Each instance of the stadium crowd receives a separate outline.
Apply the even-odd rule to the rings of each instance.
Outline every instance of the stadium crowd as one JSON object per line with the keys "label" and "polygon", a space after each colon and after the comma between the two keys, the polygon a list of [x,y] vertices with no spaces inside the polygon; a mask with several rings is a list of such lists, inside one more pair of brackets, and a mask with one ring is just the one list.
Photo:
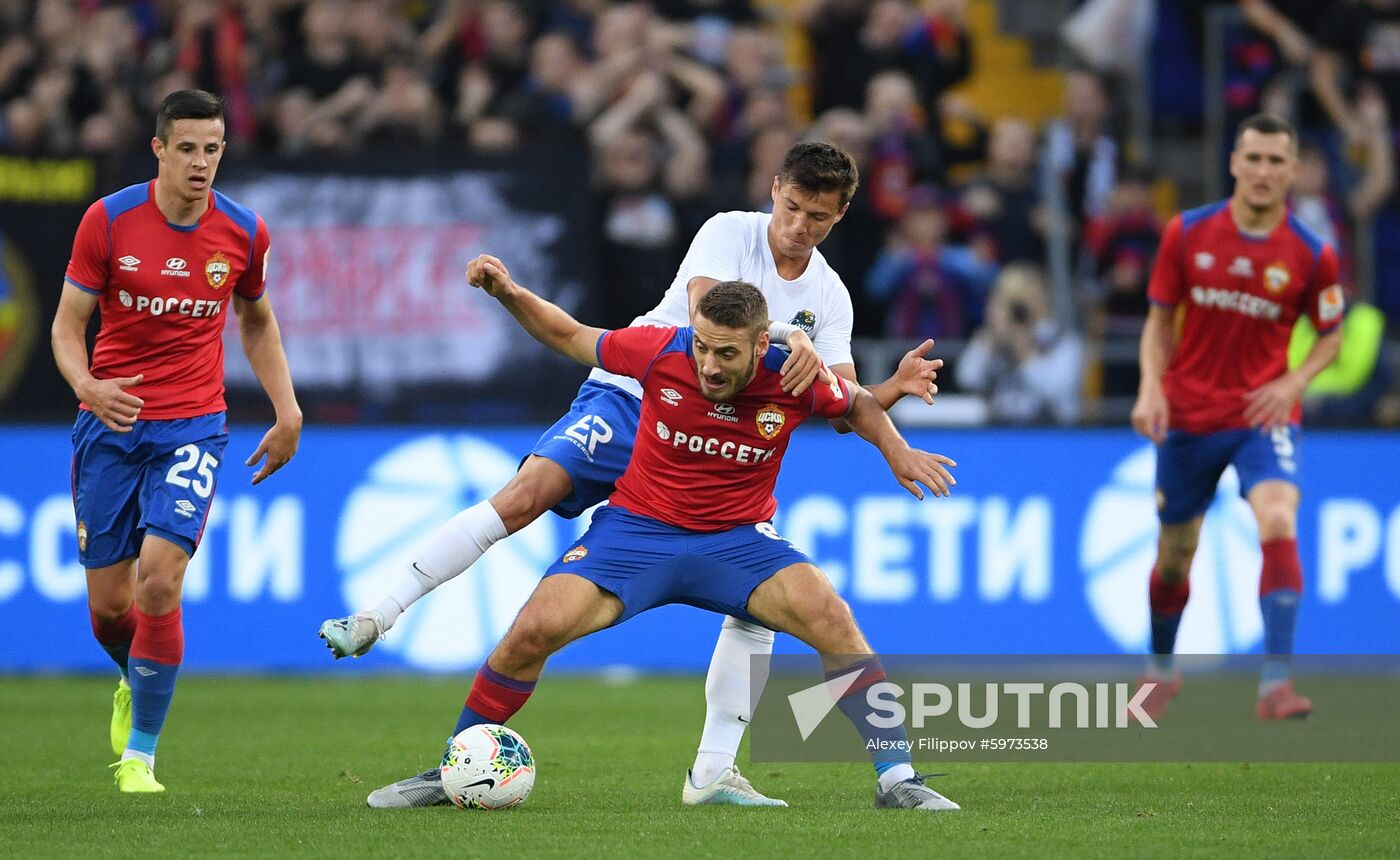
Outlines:
{"label": "stadium crowd", "polygon": [[[1131,398],[1138,382],[1131,362],[1096,367],[1094,344],[1135,342],[1147,309],[1146,284],[1166,214],[1159,205],[1164,178],[1136,160],[1124,133],[1126,95],[1120,83],[1065,50],[1064,103],[1058,116],[1039,125],[1016,115],[983,116],[954,88],[977,68],[977,45],[967,25],[971,0],[654,0],[650,2],[487,0],[9,0],[0,3],[0,149],[17,154],[116,156],[148,145],[148,118],[165,93],[190,86],[218,92],[226,101],[230,144],[241,150],[290,155],[435,148],[493,153],[538,145],[584,147],[591,153],[606,324],[621,325],[656,303],[698,226],[716,210],[768,208],[771,179],[786,148],[803,137],[830,139],[856,156],[862,188],[822,250],[852,291],[857,336],[968,343],[968,356],[948,382],[987,395],[994,419],[1071,422],[1082,418],[1080,392]],[[1238,0],[1244,23],[1230,33],[1227,105],[1234,120],[1265,107],[1298,118],[1306,143],[1294,211],[1337,244],[1351,274],[1356,226],[1374,223],[1376,319],[1400,318],[1400,223],[1393,193],[1393,117],[1400,106],[1400,64],[1368,50],[1371,29],[1400,26],[1398,0],[1353,0],[1326,22],[1319,3]],[[1056,302],[1047,272],[1047,241],[1061,227],[1071,246],[1071,302]],[[1362,380],[1344,380],[1342,396],[1363,395],[1358,416],[1387,405],[1385,363],[1373,355]],[[1200,12],[1208,0],[1186,0],[1162,12],[1196,47],[1183,61],[1200,65]]]}

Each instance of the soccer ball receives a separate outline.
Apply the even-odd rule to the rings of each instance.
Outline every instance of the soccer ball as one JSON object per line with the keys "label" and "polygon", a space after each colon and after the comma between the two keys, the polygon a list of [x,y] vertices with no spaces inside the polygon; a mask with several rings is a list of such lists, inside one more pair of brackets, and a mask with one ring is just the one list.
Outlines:
{"label": "soccer ball", "polygon": [[523,803],[532,790],[535,780],[535,762],[529,746],[521,736],[511,729],[501,725],[483,724],[466,728],[450,741],[440,769],[443,789],[457,807],[490,810],[508,808]]}

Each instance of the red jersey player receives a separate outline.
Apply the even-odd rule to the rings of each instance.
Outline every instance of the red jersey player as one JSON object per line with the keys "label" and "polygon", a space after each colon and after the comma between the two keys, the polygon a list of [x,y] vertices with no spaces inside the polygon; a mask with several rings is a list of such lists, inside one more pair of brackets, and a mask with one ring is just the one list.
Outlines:
{"label": "red jersey player", "polygon": [[453,734],[477,724],[505,722],[527,701],[549,656],[572,641],[657,606],[682,602],[790,633],[820,652],[827,670],[857,677],[839,704],[866,741],[878,772],[877,806],[934,810],[959,808],[928,787],[913,769],[904,727],[880,728],[870,721],[864,691],[885,675],[848,609],[810,559],[776,532],[769,520],[777,506],[771,492],[792,430],[807,417],[846,418],[853,429],[881,450],[900,484],[921,499],[919,483],[942,495],[952,482],[948,458],[913,450],[903,440],[876,399],[861,387],[829,373],[798,396],[784,392],[780,372],[785,356],[768,349],[768,305],[759,289],[740,280],[717,283],[696,303],[693,327],[634,327],[610,332],[587,327],[514,282],[498,259],[483,255],[468,265],[468,279],[499,299],[534,338],[577,361],[639,380],[643,393],[639,427],[632,457],[607,506],[596,512],[585,536],[553,565],[478,673]]}
{"label": "red jersey player", "polygon": [[[117,786],[124,792],[163,792],[153,773],[156,743],[169,706],[184,648],[180,606],[183,572],[200,539],[226,444],[222,333],[230,304],[236,313],[245,354],[276,409],[277,420],[246,464],[266,459],[252,478],[256,484],[283,466],[296,452],[302,423],[273,311],[264,295],[269,234],[260,217],[211,188],[225,146],[221,100],[201,90],[170,93],[159,109],[152,149],[159,163],[155,181],[125,188],[92,204],[79,226],[52,332],[55,361],[81,402],[74,430],[73,487],[80,561],[87,570],[90,615],[95,636],[122,671],[111,724]],[[101,321],[90,366],[84,337],[92,312],[101,307]]]}
{"label": "red jersey player", "polygon": [[[1288,665],[1303,577],[1295,538],[1298,502],[1300,398],[1309,380],[1337,356],[1344,305],[1335,253],[1288,213],[1285,200],[1298,171],[1298,135],[1285,120],[1259,114],[1241,123],[1229,163],[1236,187],[1228,200],[1177,215],[1166,228],[1149,286],[1150,311],[1141,339],[1141,385],[1131,418],[1135,428],[1158,445],[1156,489],[1161,531],[1149,588],[1153,657],[1151,674],[1159,683],[1143,707],[1158,716],[1180,685],[1170,662],[1177,631],[1189,593],[1188,574],[1204,518],[1223,470],[1232,463],[1258,523],[1263,554],[1260,594],[1266,655],[1256,712],[1260,720],[1308,716],[1312,703],[1294,691]],[[1289,372],[1286,348],[1299,315],[1308,314],[1321,336],[1301,366]]]}

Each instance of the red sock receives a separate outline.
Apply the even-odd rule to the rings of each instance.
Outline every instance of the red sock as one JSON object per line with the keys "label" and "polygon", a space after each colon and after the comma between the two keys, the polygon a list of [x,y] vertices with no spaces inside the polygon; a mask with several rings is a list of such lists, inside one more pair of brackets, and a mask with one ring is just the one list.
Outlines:
{"label": "red sock", "polygon": [[1295,538],[1279,538],[1262,543],[1263,562],[1260,580],[1259,593],[1263,596],[1279,590],[1290,590],[1300,594],[1303,590],[1301,563]]}
{"label": "red sock", "polygon": [[536,686],[535,682],[518,681],[496,672],[484,663],[475,678],[465,704],[467,708],[499,724],[503,724],[525,704]]}
{"label": "red sock", "polygon": [[158,616],[147,615],[138,609],[134,609],[137,620],[136,628],[130,651],[132,659],[142,659],[170,665],[179,665],[183,660],[184,641],[181,609],[177,607],[173,612]]}
{"label": "red sock", "polygon": [[1183,612],[1190,593],[1190,582],[1188,576],[1176,581],[1169,581],[1162,577],[1154,564],[1149,583],[1149,602],[1152,613],[1159,615],[1178,615]]}
{"label": "red sock", "polygon": [[122,615],[112,619],[101,618],[89,608],[91,627],[97,641],[104,646],[130,645],[137,629],[136,609],[133,605]]}

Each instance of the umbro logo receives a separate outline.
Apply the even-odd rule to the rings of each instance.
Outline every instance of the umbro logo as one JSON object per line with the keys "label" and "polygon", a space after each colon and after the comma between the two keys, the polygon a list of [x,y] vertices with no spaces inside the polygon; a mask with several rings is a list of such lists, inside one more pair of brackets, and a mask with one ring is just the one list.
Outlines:
{"label": "umbro logo", "polygon": [[157,670],[151,669],[145,666],[136,666],[133,670],[143,677],[150,677],[158,674]]}
{"label": "umbro logo", "polygon": [[676,406],[682,398],[682,394],[671,388],[662,388],[660,393],[664,402],[669,405]]}
{"label": "umbro logo", "polygon": [[176,513],[188,518],[192,516],[196,509],[195,505],[187,499],[180,499],[175,504]]}
{"label": "umbro logo", "polygon": [[117,259],[119,269],[125,271],[137,271],[137,267],[141,261],[137,258],[131,255],[126,255]]}

